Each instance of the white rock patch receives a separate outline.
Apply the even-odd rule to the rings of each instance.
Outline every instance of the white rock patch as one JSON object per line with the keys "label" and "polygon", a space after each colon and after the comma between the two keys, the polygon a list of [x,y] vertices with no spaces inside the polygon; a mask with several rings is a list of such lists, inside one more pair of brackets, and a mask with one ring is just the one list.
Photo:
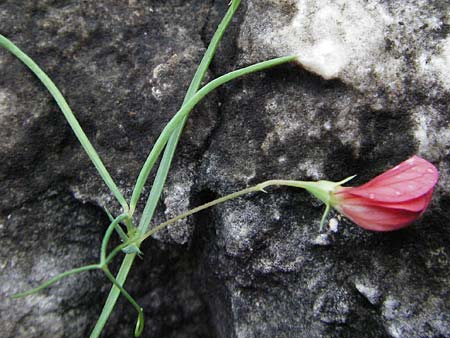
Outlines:
{"label": "white rock patch", "polygon": [[422,56],[421,64],[423,69],[427,70],[427,69],[436,74],[446,89],[450,90],[450,78],[449,74],[450,66],[450,37],[446,38],[448,39],[443,40],[438,49],[442,51],[437,54],[431,56],[428,65],[425,61],[426,57]]}
{"label": "white rock patch", "polygon": [[299,55],[299,62],[307,69],[327,79],[345,76],[347,68],[361,76],[370,72],[375,59],[383,49],[384,43],[384,28],[393,21],[380,4],[372,5],[364,1],[350,1],[346,0],[324,1],[299,0],[297,7],[299,11],[292,21],[281,33],[283,37],[283,42],[291,53]]}
{"label": "white rock patch", "polygon": [[344,47],[344,45],[330,39],[325,39],[312,46],[311,48],[303,53],[299,53],[298,61],[308,70],[312,72],[320,75],[325,79],[330,79],[337,78],[339,74],[344,68],[347,65],[349,57]]}
{"label": "white rock patch", "polygon": [[427,158],[431,160],[438,160],[446,155],[442,152],[448,153],[450,150],[450,125],[441,116],[445,116],[445,112],[441,112],[430,106],[425,107],[419,107],[413,114],[416,127],[414,131],[414,135],[419,145],[419,154],[427,154]]}

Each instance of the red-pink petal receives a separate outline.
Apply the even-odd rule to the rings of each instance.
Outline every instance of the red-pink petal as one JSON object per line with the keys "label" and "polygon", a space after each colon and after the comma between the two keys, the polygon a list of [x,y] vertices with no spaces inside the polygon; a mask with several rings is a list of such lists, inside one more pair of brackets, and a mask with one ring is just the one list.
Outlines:
{"label": "red-pink petal", "polygon": [[341,213],[363,228],[374,231],[388,231],[397,230],[407,226],[419,217],[420,213],[403,210],[399,210],[367,205],[343,205],[339,208]]}
{"label": "red-pink petal", "polygon": [[347,193],[380,202],[395,203],[411,200],[419,197],[430,192],[436,183],[438,178],[438,171],[431,163],[417,156],[414,156],[407,160],[401,163],[397,166],[378,176],[367,183],[359,187],[351,188]]}
{"label": "red-pink petal", "polygon": [[375,231],[391,231],[405,227],[421,216],[428,206],[432,197],[433,190],[438,178],[438,170],[430,163],[416,155],[359,187],[336,187],[332,201],[334,207],[344,215],[363,228]]}
{"label": "red-pink petal", "polygon": [[410,211],[417,212],[421,212],[425,210],[428,206],[430,202],[432,196],[433,190],[431,190],[426,194],[415,199],[409,200],[407,201],[390,203],[373,200],[351,194],[351,188],[349,188],[349,193],[340,196],[342,196],[341,204],[350,205],[363,205],[376,206],[393,209]]}

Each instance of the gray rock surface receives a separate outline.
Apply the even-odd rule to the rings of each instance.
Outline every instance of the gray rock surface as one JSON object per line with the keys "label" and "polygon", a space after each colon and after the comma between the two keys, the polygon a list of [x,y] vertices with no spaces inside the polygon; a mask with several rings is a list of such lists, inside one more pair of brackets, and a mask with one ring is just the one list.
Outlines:
{"label": "gray rock surface", "polygon": [[[244,2],[210,69],[209,78],[263,59],[292,53],[300,55],[298,65],[287,65],[235,81],[208,97],[193,113],[180,145],[155,223],[217,197],[271,178],[338,180],[356,173],[358,185],[416,153],[433,162],[442,173],[430,208],[421,220],[403,231],[382,234],[367,232],[334,214],[329,227],[320,233],[317,227],[323,208],[304,192],[288,188],[270,189],[270,194],[256,194],[207,210],[158,234],[143,246],[144,260],[137,261],[126,286],[146,311],[146,337],[450,337],[449,255],[450,241],[450,122],[448,113],[450,104],[450,6],[448,1],[343,1],[250,0]],[[161,129],[180,105],[197,64],[227,5],[226,1],[35,1],[0,1],[0,33],[12,39],[42,66],[62,91],[118,184],[128,198],[141,165]],[[5,298],[72,267],[96,262],[102,235],[108,223],[103,206],[117,212],[118,208],[43,86],[15,58],[0,50],[0,182],[0,331],[2,337],[87,337],[110,287],[101,273],[86,273],[66,280],[37,295],[20,300]],[[122,299],[108,324],[104,337],[131,337],[135,318],[134,310]]]}

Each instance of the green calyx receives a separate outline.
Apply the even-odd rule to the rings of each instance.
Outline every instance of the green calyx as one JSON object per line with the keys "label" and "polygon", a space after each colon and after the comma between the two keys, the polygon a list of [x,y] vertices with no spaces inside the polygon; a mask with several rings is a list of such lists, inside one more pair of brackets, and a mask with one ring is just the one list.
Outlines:
{"label": "green calyx", "polygon": [[333,195],[332,193],[339,184],[336,182],[329,181],[323,180],[322,180],[315,182],[311,182],[311,185],[306,186],[305,189],[318,199],[322,201],[325,205],[329,205],[333,206],[335,205]]}
{"label": "green calyx", "polygon": [[339,202],[334,193],[336,189],[352,179],[357,175],[354,175],[338,182],[322,180],[315,182],[306,182],[301,185],[302,189],[303,188],[325,204],[326,207],[321,219],[320,226],[320,230],[322,231],[324,223],[331,209],[331,207],[335,207]]}

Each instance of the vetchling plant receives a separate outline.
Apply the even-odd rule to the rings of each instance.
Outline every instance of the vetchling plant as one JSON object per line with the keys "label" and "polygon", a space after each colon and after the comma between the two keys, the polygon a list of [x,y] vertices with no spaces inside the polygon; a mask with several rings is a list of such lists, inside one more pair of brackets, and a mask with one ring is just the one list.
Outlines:
{"label": "vetchling plant", "polygon": [[[439,174],[432,164],[419,157],[415,156],[359,187],[347,188],[341,186],[353,178],[353,176],[339,182],[323,181],[313,182],[285,180],[270,180],[223,197],[196,208],[156,226],[151,226],[151,222],[166,180],[177,145],[187,119],[194,106],[214,89],[241,76],[296,60],[296,56],[286,56],[258,63],[223,75],[201,87],[202,82],[220,41],[241,1],[234,0],[229,4],[229,8],[217,29],[190,84],[181,108],[164,128],[149,154],[138,176],[130,201],[127,201],[109,173],[58,88],[37,64],[9,40],[0,34],[0,46],[8,50],[27,66],[41,81],[56,101],[73,131],[103,180],[122,207],[122,213],[114,217],[106,210],[111,221],[106,231],[101,245],[99,262],[67,271],[28,291],[14,295],[15,299],[36,293],[70,275],[91,270],[102,270],[112,284],[112,288],[90,337],[99,337],[121,293],[137,311],[138,317],[134,333],[137,338],[142,334],[144,327],[144,311],[124,287],[126,279],[143,241],[168,225],[197,212],[226,201],[253,192],[261,191],[270,186],[291,186],[305,189],[325,204],[325,210],[320,225],[322,227],[331,207],[365,229],[377,231],[388,231],[400,229],[408,225],[420,216],[427,208]],[[134,213],[149,175],[158,159],[160,163],[141,217],[136,224]],[[116,277],[111,273],[108,266],[119,253],[126,254]],[[115,231],[123,243],[108,253],[108,242]]]}

